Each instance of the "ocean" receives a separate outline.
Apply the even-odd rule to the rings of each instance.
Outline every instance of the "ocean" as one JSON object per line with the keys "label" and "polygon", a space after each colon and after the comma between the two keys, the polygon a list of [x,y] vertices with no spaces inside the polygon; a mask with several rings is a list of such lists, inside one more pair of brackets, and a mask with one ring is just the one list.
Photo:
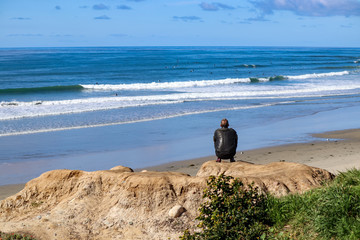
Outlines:
{"label": "ocean", "polygon": [[226,118],[239,135],[239,150],[245,151],[254,148],[314,140],[311,133],[359,127],[360,77],[360,48],[258,47],[86,47],[80,48],[32,48],[0,49],[0,185],[25,182],[49,170],[63,168],[91,171],[111,168],[118,165],[139,168],[175,161],[214,155],[212,136],[222,118]]}

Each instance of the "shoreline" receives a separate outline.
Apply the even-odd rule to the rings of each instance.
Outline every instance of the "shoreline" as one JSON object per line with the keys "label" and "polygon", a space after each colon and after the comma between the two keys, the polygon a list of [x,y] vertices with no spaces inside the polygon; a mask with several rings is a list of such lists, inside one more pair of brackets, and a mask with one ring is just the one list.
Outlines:
{"label": "shoreline", "polygon": [[[272,162],[293,162],[305,164],[314,167],[322,168],[335,174],[353,168],[360,168],[360,129],[349,129],[345,130],[333,131],[319,134],[311,134],[320,140],[301,143],[295,143],[261,148],[249,150],[242,152],[238,152],[235,157],[235,161],[244,161],[256,164],[266,164]],[[186,160],[172,162],[150,167],[134,169],[135,172],[144,170],[153,171],[165,171],[180,172],[195,176],[202,164],[207,161],[215,160],[215,155],[210,156]],[[22,184],[0,185],[0,201],[22,190],[26,184]]]}
{"label": "shoreline", "polygon": [[[243,161],[258,164],[266,164],[277,161],[284,162],[282,161],[294,162],[308,165],[314,167],[322,168],[335,174],[344,171],[353,167],[360,168],[360,151],[358,147],[360,144],[360,129],[348,129],[346,130],[331,131],[318,134],[312,134],[313,137],[319,138],[319,140],[302,143],[295,143],[279,145],[248,150],[243,152],[238,151],[235,157],[235,161]],[[207,161],[216,160],[216,155],[168,163],[146,168],[135,169],[134,171],[148,170],[149,171],[169,171],[180,172],[195,176],[202,164]]]}

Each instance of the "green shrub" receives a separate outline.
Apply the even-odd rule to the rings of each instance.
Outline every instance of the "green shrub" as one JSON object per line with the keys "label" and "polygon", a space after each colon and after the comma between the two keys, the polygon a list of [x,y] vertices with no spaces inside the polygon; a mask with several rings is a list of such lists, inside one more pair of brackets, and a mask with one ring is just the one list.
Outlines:
{"label": "green shrub", "polygon": [[203,197],[208,200],[200,206],[200,214],[197,218],[200,222],[198,226],[203,232],[196,232],[192,234],[188,231],[180,238],[186,240],[195,239],[244,239],[257,239],[264,237],[268,228],[267,225],[270,221],[267,209],[267,195],[259,193],[258,189],[249,184],[245,189],[243,183],[239,180],[223,174],[217,177],[211,176],[207,182],[208,187],[205,189]]}
{"label": "green shrub", "polygon": [[200,232],[191,233],[187,230],[180,238],[185,240],[196,239],[272,239],[276,240],[299,239],[323,239],[356,240],[360,239],[360,170],[352,169],[337,176],[334,181],[326,183],[322,187],[308,191],[303,194],[293,194],[279,198],[269,195],[260,194],[252,185],[246,187],[237,179],[222,175],[218,177],[210,177],[207,183],[208,187],[204,192],[204,196],[207,200],[200,208],[200,213],[197,218],[200,222],[199,227]]}

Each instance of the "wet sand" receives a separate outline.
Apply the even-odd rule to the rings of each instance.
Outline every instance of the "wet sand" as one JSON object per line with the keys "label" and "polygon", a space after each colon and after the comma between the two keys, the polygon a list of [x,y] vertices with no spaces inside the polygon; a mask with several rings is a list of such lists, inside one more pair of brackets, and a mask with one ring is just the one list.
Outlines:
{"label": "wet sand", "polygon": [[[336,131],[313,135],[319,138],[319,141],[304,143],[293,144],[277,146],[257,149],[241,152],[241,148],[235,157],[235,161],[244,161],[256,164],[266,164],[272,162],[295,162],[325,169],[335,174],[345,171],[352,168],[360,168],[360,129],[352,129],[348,130]],[[200,167],[204,162],[217,159],[214,155],[206,157],[188,160],[173,162],[152,167],[148,167],[143,169],[135,169],[135,171],[140,171],[145,169],[151,171],[167,171],[182,172],[190,175],[195,176]],[[14,184],[8,185],[0,186],[0,200],[17,193],[24,187],[24,184]]]}

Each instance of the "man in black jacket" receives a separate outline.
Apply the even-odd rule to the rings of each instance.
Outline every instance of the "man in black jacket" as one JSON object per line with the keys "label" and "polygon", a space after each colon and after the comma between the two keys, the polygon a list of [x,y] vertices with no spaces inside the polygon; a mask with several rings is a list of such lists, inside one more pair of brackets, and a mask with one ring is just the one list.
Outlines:
{"label": "man in black jacket", "polygon": [[221,163],[221,159],[230,159],[230,162],[235,162],[234,157],[236,153],[238,138],[237,134],[235,130],[231,128],[228,128],[229,124],[227,119],[222,119],[220,124],[221,128],[217,129],[214,134],[213,141],[214,139],[215,152],[217,157],[218,157],[216,161]]}

